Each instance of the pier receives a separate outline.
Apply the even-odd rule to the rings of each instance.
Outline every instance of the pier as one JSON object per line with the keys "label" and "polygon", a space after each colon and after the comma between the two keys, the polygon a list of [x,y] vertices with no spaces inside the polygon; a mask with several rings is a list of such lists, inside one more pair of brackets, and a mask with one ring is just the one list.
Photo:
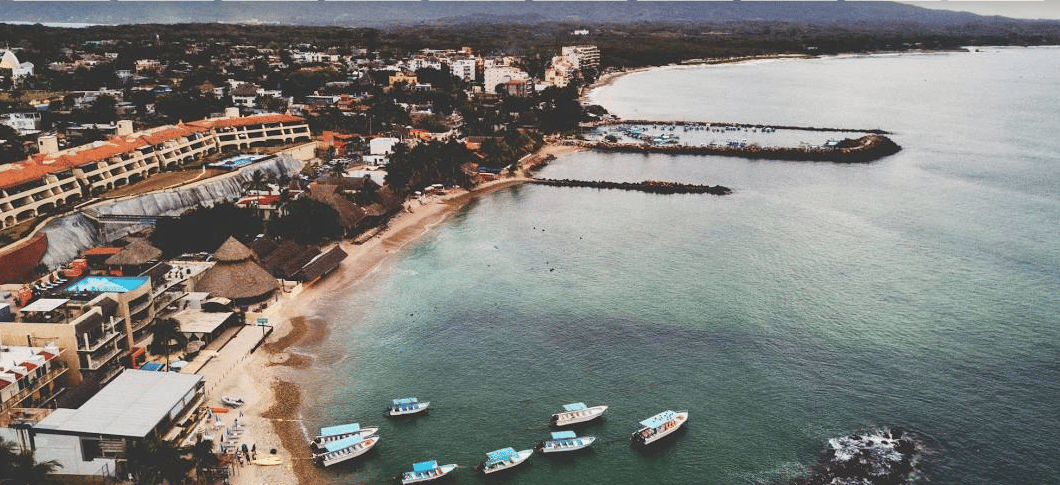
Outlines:
{"label": "pier", "polygon": [[628,153],[655,153],[679,155],[715,155],[757,159],[785,160],[790,161],[819,161],[839,163],[867,163],[897,153],[902,148],[885,135],[872,134],[855,139],[845,139],[840,141],[833,147],[802,146],[798,147],[764,147],[756,145],[739,146],[719,145],[660,145],[641,143],[617,143],[605,141],[591,141],[569,140],[565,143],[600,151]]}
{"label": "pier", "polygon": [[535,178],[530,181],[535,184],[564,187],[579,187],[605,189],[637,191],[656,194],[700,194],[723,195],[731,194],[732,190],[727,187],[719,185],[713,186],[649,180],[641,182],[625,182],[589,181],[566,179],[547,179]]}

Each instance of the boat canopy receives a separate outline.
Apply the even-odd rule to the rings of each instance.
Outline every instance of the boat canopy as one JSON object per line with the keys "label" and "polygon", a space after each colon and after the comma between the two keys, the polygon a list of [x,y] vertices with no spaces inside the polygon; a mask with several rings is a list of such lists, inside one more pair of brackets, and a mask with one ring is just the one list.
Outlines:
{"label": "boat canopy", "polygon": [[362,437],[359,435],[355,435],[350,437],[344,438],[325,444],[325,452],[332,452],[344,449],[357,444],[362,441]]}
{"label": "boat canopy", "polygon": [[413,464],[413,472],[420,472],[429,471],[437,468],[438,466],[436,461],[432,460],[433,461],[428,461],[416,463]]}
{"label": "boat canopy", "polygon": [[327,427],[322,427],[320,430],[320,435],[325,437],[356,432],[360,430],[359,423],[353,423],[351,424],[339,425]]}
{"label": "boat canopy", "polygon": [[676,413],[670,410],[658,414],[640,422],[641,425],[648,428],[657,428],[669,421],[676,418]]}
{"label": "boat canopy", "polygon": [[397,399],[393,400],[393,405],[396,406],[411,404],[417,403],[418,399],[414,397],[413,398]]}
{"label": "boat canopy", "polygon": [[563,431],[559,432],[552,432],[551,434],[552,438],[556,440],[563,439],[569,439],[576,438],[576,435],[574,431]]}
{"label": "boat canopy", "polygon": [[487,453],[487,456],[490,461],[497,461],[506,460],[516,455],[516,452],[513,448],[509,447],[507,448],[501,449],[490,452]]}
{"label": "boat canopy", "polygon": [[578,403],[567,404],[563,406],[566,411],[573,411],[582,410],[587,408],[585,404],[580,402]]}

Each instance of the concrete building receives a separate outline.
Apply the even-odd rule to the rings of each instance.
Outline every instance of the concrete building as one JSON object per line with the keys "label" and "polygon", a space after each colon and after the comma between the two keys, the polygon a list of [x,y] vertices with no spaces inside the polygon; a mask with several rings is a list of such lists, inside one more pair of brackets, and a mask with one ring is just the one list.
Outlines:
{"label": "concrete building", "polygon": [[57,379],[67,371],[67,367],[58,357],[64,352],[57,346],[36,347],[0,345],[0,412],[19,407],[38,407],[47,403],[60,387]]}
{"label": "concrete building", "polygon": [[509,66],[495,66],[493,67],[487,67],[484,71],[484,88],[487,93],[494,93],[498,84],[505,84],[511,81],[527,82],[530,78],[526,72],[518,68]]}
{"label": "concrete building", "polygon": [[41,116],[39,112],[18,112],[14,113],[7,113],[0,116],[0,123],[8,126],[17,131],[20,136],[24,136],[39,133],[41,126]]}
{"label": "concrete building", "polygon": [[5,416],[3,420],[7,426],[0,429],[0,437],[13,441],[23,449],[33,450],[37,461],[55,460],[62,465],[61,473],[65,475],[119,477],[127,477],[125,453],[130,445],[155,438],[179,443],[192,433],[203,416],[202,405],[205,400],[204,381],[201,375],[137,370],[128,370],[77,409],[27,409]]}
{"label": "concrete building", "polygon": [[571,60],[572,63],[576,69],[585,70],[589,69],[598,70],[600,63],[600,53],[598,48],[593,45],[584,45],[580,46],[564,46],[561,50],[561,54]]}
{"label": "concrete building", "polygon": [[362,157],[366,164],[377,165],[385,164],[388,159],[388,155],[393,152],[393,147],[400,143],[400,139],[392,137],[379,137],[369,140],[369,154]]}
{"label": "concrete building", "polygon": [[476,67],[477,63],[475,59],[453,59],[450,64],[450,68],[452,75],[458,77],[467,82],[475,82],[477,78],[476,73]]}
{"label": "concrete building", "polygon": [[156,128],[134,134],[130,121],[118,121],[118,135],[108,140],[60,151],[53,135],[43,136],[38,140],[39,154],[23,161],[0,166],[0,228],[5,228],[69,206],[86,197],[96,195],[147,178],[163,169],[174,168],[195,160],[206,154],[227,150],[239,150],[266,144],[287,144],[312,139],[305,119],[285,114],[269,114],[240,117],[237,108],[228,108],[224,116]]}

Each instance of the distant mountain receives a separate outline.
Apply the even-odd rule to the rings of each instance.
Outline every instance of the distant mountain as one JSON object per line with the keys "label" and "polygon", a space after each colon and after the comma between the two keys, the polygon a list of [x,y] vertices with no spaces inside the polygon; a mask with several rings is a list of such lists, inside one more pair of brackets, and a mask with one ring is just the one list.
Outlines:
{"label": "distant mountain", "polygon": [[101,2],[24,1],[0,0],[0,22],[119,24],[170,23],[203,23],[208,22],[356,26],[375,26],[399,23],[527,23],[564,21],[574,23],[679,22],[780,21],[807,23],[912,23],[934,25],[956,25],[1002,19],[997,17],[984,17],[970,13],[927,9],[902,3],[869,1],[753,1],[603,2],[557,1],[540,2],[524,1],[432,1],[304,2],[298,1],[234,2],[182,2],[178,1],[124,2],[111,1]]}

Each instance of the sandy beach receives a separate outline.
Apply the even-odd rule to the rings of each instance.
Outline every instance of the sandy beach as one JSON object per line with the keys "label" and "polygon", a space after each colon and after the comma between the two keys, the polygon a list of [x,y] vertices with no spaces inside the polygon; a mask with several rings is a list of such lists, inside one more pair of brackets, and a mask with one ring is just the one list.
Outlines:
{"label": "sandy beach", "polygon": [[[578,151],[578,147],[550,143],[533,154],[523,158],[515,175],[480,184],[471,191],[460,189],[443,194],[411,199],[405,203],[406,209],[391,219],[385,227],[362,244],[345,241],[338,244],[350,255],[335,272],[305,288],[297,295],[284,295],[265,312],[275,330],[258,350],[237,361],[230,371],[225,371],[210,394],[210,406],[220,407],[220,396],[230,395],[242,397],[247,405],[222,418],[227,425],[238,415],[244,430],[237,443],[256,447],[258,458],[271,455],[280,458],[281,464],[273,466],[236,465],[231,483],[238,485],[318,484],[324,475],[313,465],[307,445],[307,431],[301,420],[302,393],[291,374],[309,365],[304,358],[286,351],[292,346],[311,347],[320,344],[326,333],[326,322],[305,315],[311,315],[318,300],[333,291],[358,284],[404,247],[417,239],[474,198],[490,192],[525,183],[529,178],[523,168],[551,156],[559,156]],[[257,331],[244,328],[243,333]]]}

